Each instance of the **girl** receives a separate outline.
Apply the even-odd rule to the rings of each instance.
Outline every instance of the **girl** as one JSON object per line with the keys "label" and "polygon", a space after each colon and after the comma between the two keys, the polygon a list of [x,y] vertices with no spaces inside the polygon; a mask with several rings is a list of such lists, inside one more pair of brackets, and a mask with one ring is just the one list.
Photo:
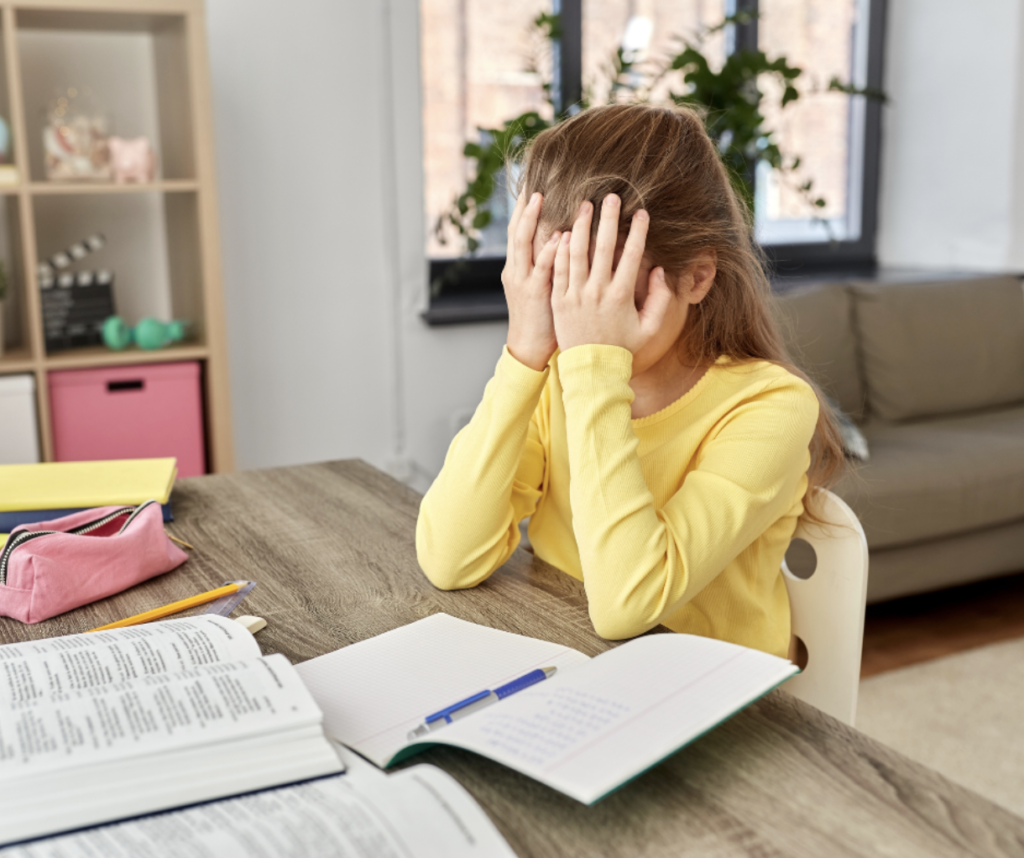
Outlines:
{"label": "girl", "polygon": [[529,515],[529,538],[538,556],[583,582],[596,633],[612,640],[635,636],[661,623],[677,631],[710,636],[785,656],[790,644],[789,602],[780,567],[809,488],[826,484],[844,463],[836,429],[813,387],[787,363],[770,310],[770,289],[751,236],[749,218],[697,114],[634,104],[589,109],[538,136],[528,154],[521,193],[510,223],[507,261],[502,277],[509,310],[508,341],[473,419],[454,439],[440,474],[420,505],[416,539],[419,562],[433,584],[444,589],[475,587],[506,561],[520,541],[519,522]]}

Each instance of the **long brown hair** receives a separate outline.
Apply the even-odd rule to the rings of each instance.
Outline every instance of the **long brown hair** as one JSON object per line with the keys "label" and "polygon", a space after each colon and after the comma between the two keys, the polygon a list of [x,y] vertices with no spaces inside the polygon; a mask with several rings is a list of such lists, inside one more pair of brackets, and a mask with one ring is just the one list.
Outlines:
{"label": "long brown hair", "polygon": [[[783,344],[772,309],[772,296],[763,255],[754,241],[751,212],[736,191],[699,114],[687,108],[659,108],[641,104],[618,104],[588,109],[536,136],[529,148],[520,183],[528,195],[536,191],[543,193],[542,224],[553,231],[570,229],[582,201],[590,200],[599,212],[603,198],[613,192],[621,198],[620,235],[626,235],[633,214],[642,207],[651,215],[645,250],[653,264],[664,267],[670,286],[704,253],[716,255],[717,274],[711,290],[690,313],[679,341],[680,355],[691,366],[709,365],[723,355],[738,361],[766,360],[781,366],[810,383],[819,399],[819,416],[811,447],[809,489],[830,486],[841,474],[845,461],[840,434],[830,407],[815,384],[794,365]],[[596,235],[598,217],[591,226]]]}

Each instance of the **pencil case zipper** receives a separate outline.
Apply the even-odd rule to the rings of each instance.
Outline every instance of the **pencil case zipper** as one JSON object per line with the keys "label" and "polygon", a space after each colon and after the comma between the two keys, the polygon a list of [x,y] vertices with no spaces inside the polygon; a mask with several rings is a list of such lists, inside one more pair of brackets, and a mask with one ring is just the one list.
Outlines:
{"label": "pencil case zipper", "polygon": [[130,506],[122,507],[92,521],[87,522],[65,531],[46,530],[42,531],[24,531],[13,534],[10,538],[0,554],[0,586],[5,585],[10,558],[14,550],[39,537],[57,534],[86,535],[127,514],[128,518],[118,531],[118,535],[122,534],[142,510],[157,502],[150,500],[136,507]]}

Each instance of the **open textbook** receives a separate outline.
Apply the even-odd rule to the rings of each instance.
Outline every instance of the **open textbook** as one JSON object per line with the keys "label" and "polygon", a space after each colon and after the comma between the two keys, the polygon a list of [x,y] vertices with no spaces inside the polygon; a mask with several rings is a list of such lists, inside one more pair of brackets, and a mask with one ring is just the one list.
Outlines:
{"label": "open textbook", "polygon": [[212,614],[107,631],[0,646],[0,844],[295,782],[343,771],[337,753],[322,731],[322,713],[284,655],[262,656],[254,638],[241,624]]}
{"label": "open textbook", "polygon": [[455,780],[434,766],[416,766],[387,776],[352,754],[337,748],[348,768],[345,774],[141,818],[0,850],[1,858],[134,858],[143,854],[149,858],[281,858],[321,858],[332,855],[359,858],[515,858],[513,852],[475,801]]}
{"label": "open textbook", "polygon": [[[679,634],[650,635],[632,640],[592,659],[568,647],[512,634],[438,614],[298,665],[296,669],[324,712],[325,732],[384,769],[433,744],[452,745],[479,753],[550,786],[583,803],[592,804],[700,736],[797,673],[799,669],[785,659],[710,638]],[[539,667],[557,667],[556,675],[413,741],[408,736],[426,716],[482,690],[496,687]]]}

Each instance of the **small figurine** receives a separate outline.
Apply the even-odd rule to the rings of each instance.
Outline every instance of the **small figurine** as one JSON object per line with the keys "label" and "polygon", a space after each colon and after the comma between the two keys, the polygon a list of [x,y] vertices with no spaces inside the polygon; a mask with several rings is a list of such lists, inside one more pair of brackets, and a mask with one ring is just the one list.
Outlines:
{"label": "small figurine", "polygon": [[46,176],[49,181],[106,180],[110,178],[109,163],[107,119],[103,110],[97,105],[90,92],[71,87],[57,93],[50,103],[47,112],[47,118],[42,130]]}
{"label": "small figurine", "polygon": [[140,348],[146,350],[154,350],[183,340],[186,335],[186,330],[190,323],[184,320],[175,320],[166,323],[152,318],[143,318],[133,330],[118,316],[111,316],[104,322],[102,333],[104,343],[111,349],[117,351],[123,350],[134,342]]}
{"label": "small figurine", "polygon": [[120,184],[131,182],[148,183],[154,181],[156,162],[155,153],[147,137],[140,137],[131,139],[112,137],[108,140],[110,163],[114,182]]}

